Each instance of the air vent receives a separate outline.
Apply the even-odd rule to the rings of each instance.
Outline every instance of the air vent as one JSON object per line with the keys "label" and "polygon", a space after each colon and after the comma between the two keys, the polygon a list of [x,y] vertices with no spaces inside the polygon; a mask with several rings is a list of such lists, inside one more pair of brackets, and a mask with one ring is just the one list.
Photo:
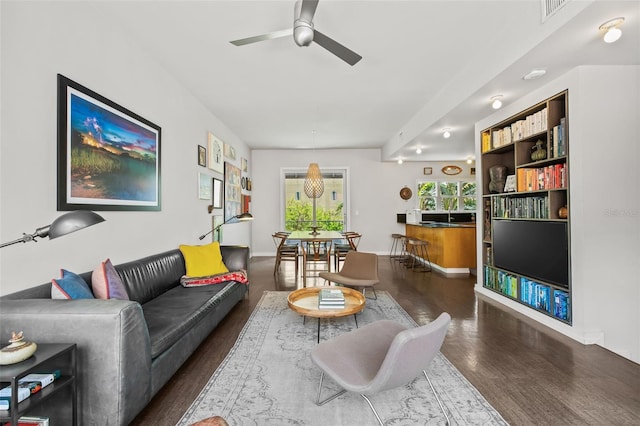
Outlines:
{"label": "air vent", "polygon": [[542,22],[544,22],[548,19],[567,3],[567,2],[571,0],[541,0],[542,8]]}

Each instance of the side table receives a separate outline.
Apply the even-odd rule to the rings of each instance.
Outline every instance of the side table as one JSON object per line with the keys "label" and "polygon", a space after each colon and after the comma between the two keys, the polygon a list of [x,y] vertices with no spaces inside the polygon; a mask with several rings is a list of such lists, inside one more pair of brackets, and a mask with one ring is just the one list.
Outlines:
{"label": "side table", "polygon": [[[317,341],[319,344],[320,338],[320,322],[321,318],[336,318],[350,315],[354,315],[356,327],[358,326],[356,314],[364,309],[366,302],[364,295],[360,292],[347,287],[342,287],[331,286],[327,287],[308,287],[295,290],[288,295],[287,300],[289,308],[298,313],[304,316],[314,317],[318,319],[317,334]],[[318,299],[320,290],[324,288],[338,288],[342,290],[345,298],[345,306],[333,309],[318,309]]]}
{"label": "side table", "polygon": [[[77,425],[77,387],[76,344],[38,344],[35,354],[27,360],[14,364],[0,367],[0,387],[12,386],[12,398],[9,410],[0,410],[0,423],[11,422],[11,425],[18,425],[18,418],[29,411],[35,414],[34,409],[48,398],[66,388],[70,388],[71,398],[71,421],[66,420],[64,424]],[[27,374],[52,372],[59,369],[61,374],[55,381],[17,404],[17,391],[18,381]],[[46,415],[44,412],[38,415]]]}

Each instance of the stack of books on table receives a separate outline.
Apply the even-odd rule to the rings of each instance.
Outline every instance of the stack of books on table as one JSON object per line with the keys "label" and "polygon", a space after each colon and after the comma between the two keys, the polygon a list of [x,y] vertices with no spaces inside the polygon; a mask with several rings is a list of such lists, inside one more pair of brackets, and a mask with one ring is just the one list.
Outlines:
{"label": "stack of books on table", "polygon": [[340,309],[345,307],[345,300],[344,295],[341,289],[321,289],[319,293],[319,298],[318,305],[319,309]]}
{"label": "stack of books on table", "polygon": [[[55,372],[42,374],[36,373],[26,375],[18,380],[18,402],[23,401],[31,395],[36,393],[53,382],[56,379],[60,377],[60,371],[56,370]],[[10,410],[11,392],[11,386],[8,386],[0,389],[0,410]]]}

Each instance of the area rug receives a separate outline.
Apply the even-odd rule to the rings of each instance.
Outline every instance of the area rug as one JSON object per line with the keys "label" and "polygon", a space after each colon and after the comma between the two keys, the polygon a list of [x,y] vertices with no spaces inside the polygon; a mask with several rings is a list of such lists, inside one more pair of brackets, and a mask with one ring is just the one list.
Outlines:
{"label": "area rug", "polygon": [[[366,402],[359,394],[347,393],[321,407],[315,404],[320,372],[310,358],[310,352],[316,344],[317,318],[304,318],[288,308],[286,299],[288,292],[267,291],[263,295],[231,351],[178,423],[182,426],[216,415],[225,418],[230,426],[251,425],[374,425],[378,423]],[[441,353],[432,362],[428,373],[446,408],[453,425],[507,425],[506,421]],[[371,398],[385,425],[440,425],[446,423],[424,376],[420,376],[406,386],[376,394]],[[417,324],[387,292],[379,291],[377,300],[368,300],[364,311],[357,316],[359,326],[383,319],[390,319],[413,327]],[[354,316],[321,320],[320,337],[321,341],[349,331],[355,328]],[[323,396],[338,389],[330,378],[325,378]]]}

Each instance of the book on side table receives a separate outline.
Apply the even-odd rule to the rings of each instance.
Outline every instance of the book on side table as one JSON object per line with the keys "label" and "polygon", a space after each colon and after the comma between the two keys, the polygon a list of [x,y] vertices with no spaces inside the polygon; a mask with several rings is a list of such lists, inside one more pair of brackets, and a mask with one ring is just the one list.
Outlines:
{"label": "book on side table", "polygon": [[344,308],[345,304],[345,300],[344,295],[341,289],[321,289],[319,293],[318,300],[318,305],[319,309],[331,309]]}

